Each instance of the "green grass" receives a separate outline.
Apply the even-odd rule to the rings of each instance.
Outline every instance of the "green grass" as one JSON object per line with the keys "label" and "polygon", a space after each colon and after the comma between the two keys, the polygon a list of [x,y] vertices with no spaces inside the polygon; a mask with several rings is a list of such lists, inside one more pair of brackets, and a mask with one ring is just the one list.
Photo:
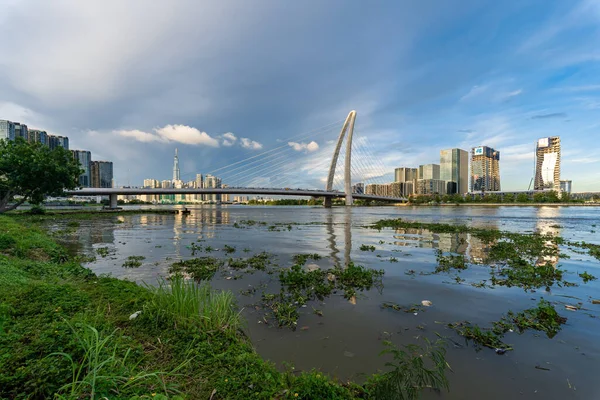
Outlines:
{"label": "green grass", "polygon": [[[218,399],[368,398],[374,385],[343,384],[317,371],[297,373],[281,372],[259,356],[240,329],[244,325],[231,292],[214,291],[206,282],[197,283],[176,274],[170,281],[161,281],[156,288],[148,288],[107,276],[97,276],[82,266],[49,236],[24,217],[0,216],[0,231],[5,238],[0,254],[0,398],[19,399],[66,398],[177,399],[187,398]],[[340,274],[345,284],[369,284],[369,274],[354,268],[346,275]],[[252,263],[258,266],[269,264],[268,257],[260,254]],[[292,316],[297,306],[291,307],[278,309],[282,316],[287,313]]]}

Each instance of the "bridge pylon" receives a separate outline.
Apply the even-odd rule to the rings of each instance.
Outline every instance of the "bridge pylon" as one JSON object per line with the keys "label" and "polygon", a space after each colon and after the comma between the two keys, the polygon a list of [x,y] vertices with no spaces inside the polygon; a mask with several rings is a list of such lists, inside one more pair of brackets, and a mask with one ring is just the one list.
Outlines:
{"label": "bridge pylon", "polygon": [[[333,183],[338,157],[344,139],[346,136],[346,147],[344,173],[345,199],[346,206],[349,206],[353,204],[351,173],[351,159],[352,139],[356,116],[356,111],[352,110],[348,115],[340,132],[331,163],[325,190],[328,191],[333,191]],[[324,207],[332,207],[332,197],[326,197],[324,201]]]}

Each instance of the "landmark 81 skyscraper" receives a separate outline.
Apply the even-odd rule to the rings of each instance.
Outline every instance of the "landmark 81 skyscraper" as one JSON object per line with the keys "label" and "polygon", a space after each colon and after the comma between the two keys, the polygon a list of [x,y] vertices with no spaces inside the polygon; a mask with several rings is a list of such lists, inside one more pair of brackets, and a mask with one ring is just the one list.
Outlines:
{"label": "landmark 81 skyscraper", "polygon": [[174,158],[173,173],[173,183],[177,182],[175,181],[180,181],[180,170],[179,166],[178,151],[176,147],[175,152]]}

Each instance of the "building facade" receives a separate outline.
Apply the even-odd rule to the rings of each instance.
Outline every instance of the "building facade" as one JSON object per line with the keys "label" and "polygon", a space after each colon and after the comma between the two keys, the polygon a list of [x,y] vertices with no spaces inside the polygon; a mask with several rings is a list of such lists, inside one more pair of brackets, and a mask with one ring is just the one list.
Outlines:
{"label": "building facade", "polygon": [[28,141],[31,143],[40,143],[44,145],[48,145],[48,135],[46,131],[34,129],[32,129],[28,131]]}
{"label": "building facade", "polygon": [[417,182],[416,194],[421,195],[431,195],[435,194],[442,195],[447,194],[447,186],[448,182],[443,180],[437,179],[418,179]]}
{"label": "building facade", "polygon": [[434,179],[439,180],[440,178],[440,165],[438,164],[428,164],[424,165],[420,165],[418,168],[418,174],[417,179]]}
{"label": "building facade", "polygon": [[565,192],[570,194],[572,191],[572,181],[570,180],[561,180],[560,183],[560,190],[561,192]]}
{"label": "building facade", "polygon": [[469,187],[468,152],[464,150],[456,148],[440,150],[440,175],[439,179],[447,182],[451,181],[456,182],[457,188],[457,193],[464,194],[468,192]]}
{"label": "building facade", "polygon": [[500,152],[492,148],[485,146],[480,146],[472,149],[471,156],[471,191],[476,192],[499,191],[501,190],[500,183],[500,173],[499,168]]}
{"label": "building facade", "polygon": [[91,183],[91,187],[98,188],[112,188],[113,172],[113,163],[106,161],[91,161],[90,165]]}
{"label": "building facade", "polygon": [[176,147],[175,151],[173,169],[173,179],[172,177],[173,182],[180,181],[180,172],[178,154],[178,150]]}
{"label": "building facade", "polygon": [[419,171],[417,168],[412,168],[403,167],[399,168],[396,168],[394,172],[395,178],[394,182],[411,182],[417,179],[418,179],[418,175]]}
{"label": "building facade", "polygon": [[[221,188],[221,179],[215,176],[208,174],[206,174],[204,178],[204,188]],[[207,201],[213,202],[217,202],[221,201],[221,195],[219,194],[210,194],[205,196]]]}
{"label": "building facade", "polygon": [[75,160],[79,161],[81,169],[83,170],[82,174],[79,177],[79,186],[82,187],[87,188],[91,187],[91,152],[83,150],[71,150],[72,155]]}
{"label": "building facade", "polygon": [[534,185],[534,190],[550,190],[560,191],[560,172],[561,150],[560,137],[556,136],[554,137],[540,138],[536,145],[536,165]]}
{"label": "building facade", "polygon": [[15,138],[15,125],[13,122],[6,120],[0,120],[0,139],[3,139],[13,141]]}
{"label": "building facade", "polygon": [[27,141],[29,136],[28,129],[27,125],[16,122],[14,123],[15,129],[15,139],[17,138],[21,138]]}
{"label": "building facade", "polygon": [[69,148],[69,142],[67,137],[60,136],[48,135],[47,138],[47,144],[51,150],[60,147],[64,148],[68,150]]}
{"label": "building facade", "polygon": [[356,184],[352,186],[352,192],[355,194],[364,194],[365,192],[365,187],[364,183],[360,182],[361,183],[356,183]]}

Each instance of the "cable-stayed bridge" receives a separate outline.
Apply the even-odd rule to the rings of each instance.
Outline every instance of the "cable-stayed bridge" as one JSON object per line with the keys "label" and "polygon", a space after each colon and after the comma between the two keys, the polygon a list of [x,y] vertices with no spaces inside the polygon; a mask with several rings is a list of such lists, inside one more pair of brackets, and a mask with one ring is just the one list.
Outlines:
{"label": "cable-stayed bridge", "polygon": [[[366,138],[357,135],[355,131],[356,111],[351,111],[343,122],[342,128],[336,139],[327,140],[328,136],[338,129],[340,121],[290,138],[282,145],[247,158],[216,169],[205,175],[203,179],[214,178],[217,174],[222,184],[199,187],[146,188],[85,188],[66,192],[67,195],[84,196],[109,196],[111,209],[117,207],[117,196],[122,195],[210,195],[217,194],[291,196],[296,197],[307,196],[324,198],[324,207],[330,207],[334,198],[345,198],[345,205],[352,205],[354,199],[397,202],[405,202],[406,198],[399,196],[384,196],[364,193],[364,185],[385,183],[386,170]],[[362,191],[353,189],[352,181],[362,183]],[[325,170],[328,174],[317,180],[311,177],[322,175]],[[320,147],[315,140],[326,141]],[[327,151],[333,151],[332,156],[327,157]],[[253,145],[247,141],[244,145]],[[304,154],[299,159],[298,153]]]}

